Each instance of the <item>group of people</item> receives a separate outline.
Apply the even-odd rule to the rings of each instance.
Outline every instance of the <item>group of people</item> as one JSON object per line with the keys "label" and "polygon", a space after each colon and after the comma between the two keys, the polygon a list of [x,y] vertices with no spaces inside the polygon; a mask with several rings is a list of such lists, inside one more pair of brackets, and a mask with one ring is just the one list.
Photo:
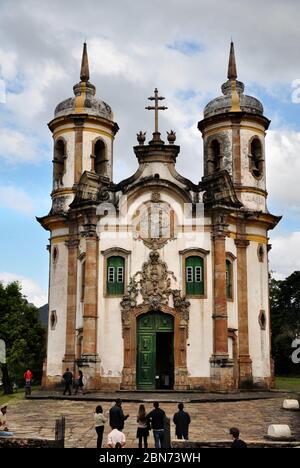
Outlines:
{"label": "group of people", "polygon": [[[148,439],[150,430],[152,430],[155,444],[155,448],[163,448],[165,439],[166,416],[165,411],[161,409],[158,402],[154,402],[152,410],[147,414],[144,404],[140,404],[136,420],[137,422],[137,430],[136,437],[138,440],[138,448],[148,448]],[[124,414],[121,400],[117,399],[114,406],[109,410],[109,424],[111,428],[107,438],[107,448],[124,448],[126,444],[126,439],[123,432],[125,421],[129,418],[129,414]],[[189,434],[189,426],[191,422],[190,415],[184,409],[183,403],[178,403],[178,410],[173,417],[173,422],[175,426],[175,430],[176,438],[188,440]],[[97,433],[97,450],[102,448],[104,428],[108,418],[104,417],[102,405],[97,405],[94,416],[96,433]],[[247,448],[246,443],[239,438],[240,433],[238,428],[232,427],[229,432],[233,439],[231,448]]]}
{"label": "group of people", "polygon": [[78,376],[75,380],[73,374],[68,367],[63,375],[64,385],[64,390],[63,395],[65,395],[68,393],[70,397],[72,394],[72,388],[75,387],[75,395],[78,393],[84,394],[84,390],[85,380],[83,373],[80,369],[78,372]]}
{"label": "group of people", "polygon": [[[165,438],[165,430],[166,416],[165,411],[160,408],[158,402],[154,402],[152,411],[147,414],[144,404],[140,404],[137,416],[137,432],[136,436],[138,440],[138,448],[147,448],[150,430],[152,430],[155,444],[155,448],[159,448],[163,447]],[[126,439],[123,431],[125,422],[128,418],[129,414],[124,414],[122,407],[122,401],[117,399],[115,405],[109,410],[109,423],[112,430],[108,435],[107,446],[110,448],[121,448],[125,447]],[[190,415],[184,411],[184,407],[183,403],[178,403],[178,411],[173,415],[173,420],[176,430],[176,437],[179,439],[188,439],[189,425],[191,421]],[[107,420],[103,414],[102,406],[97,405],[94,416],[95,422],[95,427],[97,434],[97,447],[99,450],[102,446],[104,427]]]}

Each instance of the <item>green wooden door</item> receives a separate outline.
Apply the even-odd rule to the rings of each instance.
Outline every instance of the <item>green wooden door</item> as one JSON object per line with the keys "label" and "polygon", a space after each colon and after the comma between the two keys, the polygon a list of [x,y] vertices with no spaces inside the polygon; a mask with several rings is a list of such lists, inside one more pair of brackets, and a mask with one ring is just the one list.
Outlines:
{"label": "green wooden door", "polygon": [[137,321],[137,388],[142,389],[155,389],[156,360],[156,336],[157,332],[173,332],[173,317],[162,313],[154,312],[140,316]]}

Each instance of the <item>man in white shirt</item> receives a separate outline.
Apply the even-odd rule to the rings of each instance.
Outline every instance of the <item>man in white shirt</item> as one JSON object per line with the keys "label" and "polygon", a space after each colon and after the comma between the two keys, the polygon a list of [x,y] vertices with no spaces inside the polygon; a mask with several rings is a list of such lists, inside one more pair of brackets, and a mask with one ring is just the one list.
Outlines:
{"label": "man in white shirt", "polygon": [[122,432],[115,428],[108,434],[108,440],[107,444],[109,448],[115,448],[117,443],[121,445],[121,449],[125,447],[126,440],[125,436]]}

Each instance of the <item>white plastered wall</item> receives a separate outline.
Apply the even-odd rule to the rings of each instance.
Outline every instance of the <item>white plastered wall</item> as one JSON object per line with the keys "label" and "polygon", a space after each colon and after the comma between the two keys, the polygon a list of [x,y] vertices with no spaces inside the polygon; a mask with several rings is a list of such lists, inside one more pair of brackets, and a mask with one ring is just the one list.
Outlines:
{"label": "white plastered wall", "polygon": [[[67,292],[68,250],[64,242],[63,242],[53,244],[52,250],[54,246],[58,248],[58,256],[55,262],[51,261],[50,270],[50,283],[49,306],[49,317],[47,361],[47,375],[51,377],[57,376],[61,376],[62,370],[62,361],[65,353],[66,333]],[[50,323],[51,313],[54,309],[56,312],[57,318],[57,322],[54,330],[51,329]]]}
{"label": "white plastered wall", "polygon": [[[265,253],[263,262],[259,262],[257,252],[258,246],[258,242],[251,242],[247,249],[248,279],[248,312],[249,334],[249,343],[250,355],[252,360],[254,381],[262,377],[266,377],[270,376],[270,350],[269,319],[268,275],[266,244],[264,248]],[[259,315],[261,310],[265,310],[267,322],[265,330],[261,330],[259,323]]]}

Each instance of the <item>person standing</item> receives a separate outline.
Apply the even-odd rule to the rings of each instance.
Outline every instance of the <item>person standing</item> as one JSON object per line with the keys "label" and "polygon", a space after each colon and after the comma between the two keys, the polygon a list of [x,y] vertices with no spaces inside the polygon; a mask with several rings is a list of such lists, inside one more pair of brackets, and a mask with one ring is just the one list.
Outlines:
{"label": "person standing", "polygon": [[124,448],[126,443],[126,439],[124,434],[116,428],[115,428],[108,434],[108,438],[107,443],[108,448]]}
{"label": "person standing", "polygon": [[30,369],[27,369],[24,374],[25,386],[25,394],[27,395],[31,395],[31,387],[33,375]]}
{"label": "person standing", "polygon": [[148,448],[148,444],[147,440],[149,435],[148,421],[146,412],[145,407],[142,403],[139,407],[139,409],[137,417],[138,428],[137,429],[137,437],[139,442],[138,447],[138,448],[142,448],[142,442],[144,439],[144,448]]}
{"label": "person standing", "polygon": [[126,421],[130,414],[124,415],[122,407],[122,401],[118,398],[116,401],[114,406],[110,409],[109,416],[110,425],[112,429],[119,429],[117,430],[121,431],[124,429],[124,425],[125,419]]}
{"label": "person standing", "polygon": [[76,382],[76,386],[75,395],[79,392],[82,394],[84,394],[84,389],[83,391],[84,385],[84,378],[83,373],[80,369],[78,373],[78,378]]}
{"label": "person standing", "polygon": [[73,379],[73,375],[71,371],[67,367],[65,374],[64,372],[63,377],[65,384],[65,388],[63,394],[64,396],[68,391],[70,397],[71,395],[71,390]]}
{"label": "person standing", "polygon": [[97,435],[97,449],[101,449],[102,447],[103,436],[104,430],[104,425],[107,420],[104,416],[103,414],[103,410],[101,405],[97,405],[96,409],[94,414],[95,428]]}
{"label": "person standing", "polygon": [[0,408],[0,436],[11,436],[14,434],[11,432],[9,432],[9,430],[7,426],[7,404],[3,404]]}
{"label": "person standing", "polygon": [[238,428],[234,427],[232,427],[229,432],[232,436],[233,437],[233,441],[231,447],[232,448],[247,448],[247,444],[242,440],[239,438],[240,432]]}
{"label": "person standing", "polygon": [[178,405],[178,409],[179,411],[175,413],[173,417],[173,421],[175,425],[175,432],[177,439],[183,439],[188,440],[188,437],[189,425],[191,421],[190,416],[187,412],[184,411],[184,407],[183,403],[179,403]]}
{"label": "person standing", "polygon": [[164,432],[165,416],[166,418],[165,412],[161,409],[159,408],[159,404],[158,402],[154,402],[153,407],[154,405],[154,409],[149,413],[147,417],[149,426],[151,423],[151,427],[153,431],[153,433],[155,444],[155,448],[161,448],[164,442]]}

